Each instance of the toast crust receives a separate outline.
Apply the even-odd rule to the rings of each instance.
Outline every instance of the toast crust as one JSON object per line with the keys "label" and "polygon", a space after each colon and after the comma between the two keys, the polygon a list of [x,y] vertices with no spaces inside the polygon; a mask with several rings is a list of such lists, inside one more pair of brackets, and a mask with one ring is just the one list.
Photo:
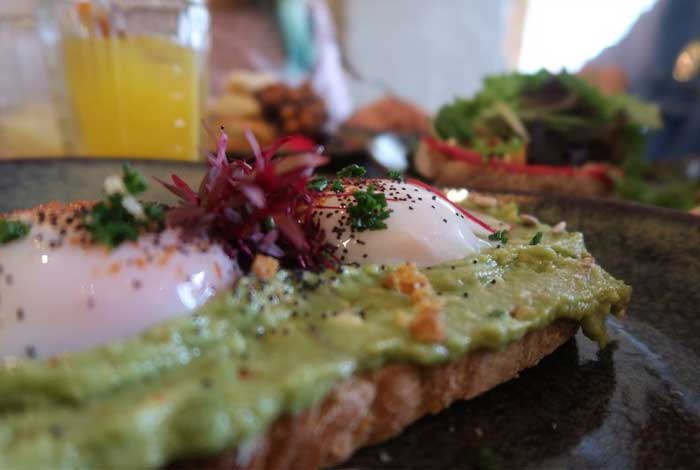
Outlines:
{"label": "toast crust", "polygon": [[276,420],[266,434],[245,450],[225,452],[213,457],[179,462],[170,466],[171,470],[193,468],[211,470],[311,470],[340,463],[348,458],[359,448],[381,442],[400,433],[404,428],[424,415],[440,412],[454,402],[473,398],[500,384],[518,376],[519,372],[535,365],[574,336],[580,324],[570,320],[560,320],[540,330],[533,331],[499,351],[480,350],[467,353],[458,359],[439,366],[422,366],[405,363],[391,364],[372,372],[356,375],[336,386],[320,405],[294,416],[285,416]]}

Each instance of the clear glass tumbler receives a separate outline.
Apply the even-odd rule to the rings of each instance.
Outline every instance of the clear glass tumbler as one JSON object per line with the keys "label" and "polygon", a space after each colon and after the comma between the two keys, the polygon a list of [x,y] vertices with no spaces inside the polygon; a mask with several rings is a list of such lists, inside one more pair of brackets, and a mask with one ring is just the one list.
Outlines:
{"label": "clear glass tumbler", "polygon": [[209,16],[205,0],[43,0],[40,13],[42,36],[51,49],[58,80],[62,81],[59,100],[74,118],[65,122],[64,130],[72,144],[69,152],[82,156],[103,157],[166,158],[182,160],[194,160],[199,158],[202,139],[202,120],[208,87],[206,70],[209,45]]}
{"label": "clear glass tumbler", "polygon": [[34,1],[30,0],[0,0],[0,158],[52,157],[62,155],[64,151],[63,137],[60,131],[59,120],[59,111],[52,99],[51,82],[46,65],[46,51],[37,30]]}

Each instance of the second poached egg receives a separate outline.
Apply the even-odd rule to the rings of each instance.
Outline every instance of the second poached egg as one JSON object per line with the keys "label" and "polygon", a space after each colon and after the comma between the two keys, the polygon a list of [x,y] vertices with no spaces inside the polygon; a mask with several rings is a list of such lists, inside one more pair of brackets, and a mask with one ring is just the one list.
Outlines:
{"label": "second poached egg", "polygon": [[[377,179],[345,184],[343,192],[338,194],[330,192],[324,194],[316,203],[313,217],[325,232],[326,240],[335,246],[335,255],[343,264],[393,264],[413,262],[420,267],[431,266],[447,261],[460,259],[477,252],[491,244],[476,235],[484,229],[469,218],[453,204],[435,193],[416,184]],[[353,192],[358,190],[365,191],[371,184],[377,193],[384,193],[391,215],[385,221],[387,229],[359,231],[353,230],[347,210],[348,206],[355,203]]]}

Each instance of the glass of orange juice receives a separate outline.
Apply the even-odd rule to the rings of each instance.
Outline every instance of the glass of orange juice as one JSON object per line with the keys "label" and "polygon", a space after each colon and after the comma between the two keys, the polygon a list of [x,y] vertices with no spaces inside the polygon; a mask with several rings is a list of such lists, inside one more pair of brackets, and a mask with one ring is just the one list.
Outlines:
{"label": "glass of orange juice", "polygon": [[69,150],[79,156],[108,157],[161,158],[193,161],[199,157],[202,132],[201,121],[208,87],[206,71],[209,42],[209,16],[205,0],[44,0],[42,15],[44,37],[54,45],[58,80],[63,80],[59,99],[72,118],[64,120],[64,130],[69,136]]}

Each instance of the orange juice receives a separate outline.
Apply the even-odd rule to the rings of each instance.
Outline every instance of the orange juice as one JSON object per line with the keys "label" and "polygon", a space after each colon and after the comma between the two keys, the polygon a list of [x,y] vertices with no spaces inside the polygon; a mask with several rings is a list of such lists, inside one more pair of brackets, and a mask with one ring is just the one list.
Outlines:
{"label": "orange juice", "polygon": [[164,158],[183,160],[194,160],[198,158],[201,127],[202,98],[204,87],[203,61],[194,49],[181,46],[165,38],[141,36],[121,37],[75,37],[64,37],[63,51],[66,85],[77,123],[77,153],[86,156]]}

